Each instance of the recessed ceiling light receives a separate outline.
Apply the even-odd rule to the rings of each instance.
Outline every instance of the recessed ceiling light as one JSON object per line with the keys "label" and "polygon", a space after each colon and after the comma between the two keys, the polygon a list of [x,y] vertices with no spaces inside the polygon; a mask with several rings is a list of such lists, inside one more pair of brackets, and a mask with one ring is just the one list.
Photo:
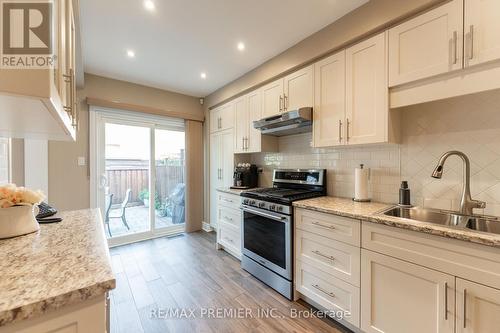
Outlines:
{"label": "recessed ceiling light", "polygon": [[151,11],[155,10],[155,3],[151,0],[145,0],[144,2],[144,6],[147,10]]}
{"label": "recessed ceiling light", "polygon": [[239,42],[237,45],[237,49],[240,51],[244,51],[245,49],[245,44],[243,42]]}
{"label": "recessed ceiling light", "polygon": [[135,52],[132,50],[127,50],[127,56],[130,58],[134,58],[135,56]]}
{"label": "recessed ceiling light", "polygon": [[205,72],[202,72],[200,75],[200,76],[202,79],[206,79],[207,76]]}

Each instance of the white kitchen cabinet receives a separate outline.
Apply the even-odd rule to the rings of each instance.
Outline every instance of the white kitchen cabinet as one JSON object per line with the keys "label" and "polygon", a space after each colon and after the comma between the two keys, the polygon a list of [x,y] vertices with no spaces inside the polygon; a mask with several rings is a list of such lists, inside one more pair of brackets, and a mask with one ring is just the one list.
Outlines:
{"label": "white kitchen cabinet", "polygon": [[223,249],[237,258],[241,260],[241,225],[242,213],[240,209],[240,198],[238,195],[217,191],[217,245],[218,249]]}
{"label": "white kitchen cabinet", "polygon": [[214,228],[217,224],[217,188],[227,187],[231,186],[233,182],[234,160],[234,136],[232,130],[227,130],[210,135],[210,213],[210,223]]}
{"label": "white kitchen cabinet", "polygon": [[249,139],[249,119],[248,96],[246,95],[241,97],[234,101],[235,119],[235,142],[234,153],[242,153],[246,152]]}
{"label": "white kitchen cabinet", "polygon": [[312,65],[287,75],[284,79],[283,106],[283,112],[294,110],[303,107],[311,107],[313,104],[314,84],[313,80],[314,72],[314,68]]}
{"label": "white kitchen cabinet", "polygon": [[465,38],[464,57],[466,67],[500,59],[500,22],[499,18],[500,8],[500,1],[496,0],[465,0],[464,30]]}
{"label": "white kitchen cabinet", "polygon": [[262,118],[276,115],[282,112],[289,111],[303,107],[313,107],[314,91],[314,80],[313,82],[314,71],[313,66],[308,66],[270,83],[260,88],[262,96]]}
{"label": "white kitchen cabinet", "polygon": [[226,130],[234,128],[235,115],[234,106],[235,108],[234,102],[229,102],[215,109],[210,111],[210,132],[212,133]]}
{"label": "white kitchen cabinet", "polygon": [[453,333],[455,328],[455,277],[447,274],[436,271],[387,256],[366,250],[362,250],[361,261],[361,329],[367,333],[423,333]]}
{"label": "white kitchen cabinet", "polygon": [[[463,0],[454,0],[424,13],[389,30],[389,86],[394,86],[448,72],[462,68],[463,51]],[[500,45],[497,39],[493,44]],[[496,9],[500,8],[497,2]]]}
{"label": "white kitchen cabinet", "polygon": [[379,143],[389,141],[389,112],[388,103],[386,33],[384,32],[351,47],[346,50],[346,103],[345,140],[347,144],[356,144]]}
{"label": "white kitchen cabinet", "polygon": [[262,107],[261,92],[259,89],[239,98],[234,102],[235,116],[235,153],[251,153],[276,151],[278,150],[277,139],[276,137],[262,135],[261,132],[253,127],[253,121],[258,120],[262,118]]}
{"label": "white kitchen cabinet", "polygon": [[314,78],[315,82],[314,86],[313,131],[313,142],[315,147],[321,147],[334,146],[342,144],[344,139],[342,130],[345,121],[345,52],[344,50],[314,64]]}
{"label": "white kitchen cabinet", "polygon": [[283,84],[284,86],[283,78],[281,78],[268,84],[260,88],[262,96],[262,118],[263,118],[279,114],[283,108]]}
{"label": "white kitchen cabinet", "polygon": [[500,290],[492,288],[469,281],[458,278],[456,280],[456,286],[457,322],[456,320],[457,333],[467,333],[500,332]]}
{"label": "white kitchen cabinet", "polygon": [[54,33],[52,42],[55,59],[53,68],[29,69],[8,68],[4,67],[0,69],[0,129],[0,136],[19,138],[68,141],[75,140],[78,119],[75,78],[76,68],[75,62],[76,46],[75,20],[73,10],[77,11],[71,0],[60,0],[54,6],[54,15],[52,16],[51,29]]}

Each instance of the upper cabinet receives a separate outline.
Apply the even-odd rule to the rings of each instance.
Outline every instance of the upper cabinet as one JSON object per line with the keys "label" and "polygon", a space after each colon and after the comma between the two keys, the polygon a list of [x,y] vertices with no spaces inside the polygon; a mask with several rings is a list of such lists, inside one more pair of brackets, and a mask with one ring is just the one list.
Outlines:
{"label": "upper cabinet", "polygon": [[313,72],[314,74],[313,66],[309,66],[290,74],[284,78],[283,105],[282,111],[284,112],[289,111],[303,107],[313,107]]}
{"label": "upper cabinet", "polygon": [[235,106],[234,102],[230,102],[215,109],[210,112],[210,131],[211,133],[224,130],[231,129],[234,127],[234,119],[235,121],[234,114],[235,116],[234,107]]}
{"label": "upper cabinet", "polygon": [[464,52],[465,66],[470,66],[494,60],[500,59],[500,20],[498,15],[500,12],[500,1],[496,0],[465,0],[464,30],[465,36],[465,43]]}
{"label": "upper cabinet", "polygon": [[313,128],[313,138],[314,146],[319,147],[334,146],[342,144],[344,135],[342,131],[345,120],[345,57],[345,51],[340,52],[318,62],[314,66],[314,78],[315,80],[314,89]]}
{"label": "upper cabinet", "polygon": [[394,86],[463,68],[462,67],[463,33],[463,0],[454,0],[427,12],[401,24],[389,30],[389,85]]}
{"label": "upper cabinet", "polygon": [[309,66],[292,73],[285,77],[272,82],[260,88],[262,93],[262,117],[267,117],[276,115],[280,113],[303,107],[312,107],[313,103],[313,75],[314,73],[313,66]]}
{"label": "upper cabinet", "polygon": [[357,44],[341,52],[322,60],[315,64],[314,109],[313,142],[315,147],[320,147],[351,144],[364,144],[388,142],[395,139],[389,130],[392,120],[389,116],[388,99],[386,33],[384,32]]}
{"label": "upper cabinet", "polygon": [[[35,69],[3,66],[0,70],[0,107],[2,111],[0,115],[0,136],[5,136],[19,138],[28,138],[50,140],[75,140],[78,121],[75,78],[76,69],[75,54],[76,53],[75,14],[78,9],[74,8],[72,0],[61,0],[55,2],[52,14],[48,12],[42,15],[42,19],[51,20],[53,35],[47,36],[48,42],[42,37],[38,37],[43,45],[50,45],[51,53],[40,55],[39,59],[46,59],[53,54],[53,66],[45,66]],[[16,45],[12,51],[12,60],[23,56],[17,55],[15,48],[31,48],[32,39],[24,38],[23,44]],[[10,32],[10,37],[22,35],[23,31],[20,29]],[[11,17],[7,11],[6,17]],[[14,15],[11,10],[10,15]],[[19,36],[18,40],[23,40]],[[38,43],[36,47],[41,47]]]}
{"label": "upper cabinet", "polygon": [[261,134],[259,130],[253,128],[253,122],[262,118],[262,90],[256,90],[235,100],[235,153],[249,153],[271,151],[277,151],[277,138],[264,135]]}
{"label": "upper cabinet", "polygon": [[388,141],[388,116],[389,112],[388,105],[387,66],[386,39],[386,33],[384,32],[349,48],[346,51],[346,135],[345,143],[350,144],[379,143]]}

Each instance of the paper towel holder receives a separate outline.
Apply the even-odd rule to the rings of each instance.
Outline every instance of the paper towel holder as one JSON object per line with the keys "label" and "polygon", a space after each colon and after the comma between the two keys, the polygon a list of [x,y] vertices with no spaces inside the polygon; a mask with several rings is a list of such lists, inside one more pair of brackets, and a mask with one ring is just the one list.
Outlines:
{"label": "paper towel holder", "polygon": [[[363,199],[353,198],[352,200],[356,202],[371,202],[371,199],[369,198]],[[362,169],[364,168],[364,164],[360,164],[360,168]],[[370,176],[370,171],[368,176],[369,178]]]}

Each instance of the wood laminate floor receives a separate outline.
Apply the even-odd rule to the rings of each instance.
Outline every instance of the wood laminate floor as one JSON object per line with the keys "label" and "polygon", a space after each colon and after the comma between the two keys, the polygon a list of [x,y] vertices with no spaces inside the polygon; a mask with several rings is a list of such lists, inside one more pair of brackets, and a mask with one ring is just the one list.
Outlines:
{"label": "wood laminate floor", "polygon": [[[111,249],[111,257],[117,281],[117,288],[111,292],[111,333],[140,332],[325,332],[337,333],[349,331],[340,326],[336,327],[333,321],[314,317],[305,318],[310,309],[302,304],[289,301],[240,268],[240,262],[223,251],[215,250],[215,235],[199,232],[170,238],[166,237],[118,247]],[[293,317],[299,311],[303,314],[302,318]]]}

